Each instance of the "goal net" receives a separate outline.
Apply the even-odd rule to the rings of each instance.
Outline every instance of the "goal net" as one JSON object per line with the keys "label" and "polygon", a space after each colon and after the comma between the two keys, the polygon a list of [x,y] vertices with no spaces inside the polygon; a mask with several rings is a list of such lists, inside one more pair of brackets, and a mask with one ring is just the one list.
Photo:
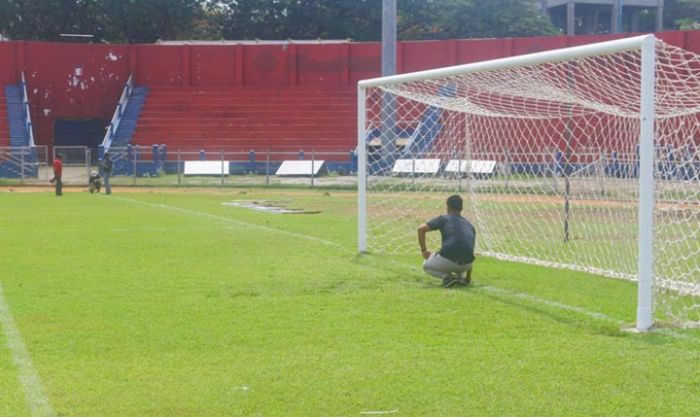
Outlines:
{"label": "goal net", "polygon": [[358,95],[359,187],[359,250],[387,254],[414,254],[417,250],[415,231],[419,224],[442,212],[447,195],[458,192],[465,198],[465,214],[476,226],[478,253],[502,259],[589,272],[611,277],[640,281],[638,312],[638,328],[647,329],[652,321],[690,326],[700,324],[700,56],[659,41],[650,35],[473,64],[362,81]]}

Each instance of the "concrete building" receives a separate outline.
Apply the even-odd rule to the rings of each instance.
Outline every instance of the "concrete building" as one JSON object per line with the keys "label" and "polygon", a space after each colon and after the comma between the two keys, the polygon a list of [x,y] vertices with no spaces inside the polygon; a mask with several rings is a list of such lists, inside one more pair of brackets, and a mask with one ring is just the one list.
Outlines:
{"label": "concrete building", "polygon": [[547,12],[554,24],[564,30],[567,35],[652,31],[661,31],[663,27],[663,14],[664,0],[540,0],[541,8]]}

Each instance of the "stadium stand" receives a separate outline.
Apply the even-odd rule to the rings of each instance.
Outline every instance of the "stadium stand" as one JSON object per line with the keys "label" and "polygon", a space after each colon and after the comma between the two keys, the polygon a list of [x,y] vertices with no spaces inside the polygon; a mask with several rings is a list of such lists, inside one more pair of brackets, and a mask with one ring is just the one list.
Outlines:
{"label": "stadium stand", "polygon": [[171,150],[180,149],[220,148],[231,150],[266,149],[280,150],[317,149],[349,150],[355,148],[356,114],[356,92],[352,88],[337,89],[298,87],[290,87],[278,89],[232,88],[151,87],[137,123],[131,144],[148,146],[166,143]]}
{"label": "stadium stand", "polygon": [[113,140],[111,146],[116,147],[125,147],[130,143],[130,139],[133,137],[137,122],[144,106],[148,93],[148,87],[134,87],[125,109]]}
{"label": "stadium stand", "polygon": [[20,85],[6,85],[5,90],[6,116],[5,120],[8,120],[10,146],[29,146],[29,136],[25,125],[26,113],[22,97],[22,90]]}

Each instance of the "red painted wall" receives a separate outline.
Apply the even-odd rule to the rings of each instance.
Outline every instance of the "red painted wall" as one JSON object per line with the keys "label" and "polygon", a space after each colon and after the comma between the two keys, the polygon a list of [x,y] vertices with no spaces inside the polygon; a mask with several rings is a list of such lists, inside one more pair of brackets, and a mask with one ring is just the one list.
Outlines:
{"label": "red painted wall", "polygon": [[[0,43],[0,84],[18,83],[22,69],[27,77],[36,142],[51,145],[55,118],[84,119],[100,118],[108,124],[128,75],[133,72],[137,85],[174,86],[198,88],[225,87],[262,87],[309,86],[324,88],[354,89],[358,80],[379,76],[381,64],[379,43],[352,43],[348,44],[169,46],[152,45],[91,45],[17,41]],[[400,42],[398,50],[398,71],[402,73],[503,57],[606,40],[622,36],[579,36],[575,37],[550,37]],[[660,37],[670,43],[700,54],[700,31],[659,33]]]}

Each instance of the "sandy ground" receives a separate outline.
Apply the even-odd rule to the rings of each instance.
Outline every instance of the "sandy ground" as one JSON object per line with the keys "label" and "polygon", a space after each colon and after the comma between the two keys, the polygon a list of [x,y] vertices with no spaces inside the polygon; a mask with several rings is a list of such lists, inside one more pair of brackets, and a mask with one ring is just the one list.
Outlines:
{"label": "sandy ground", "polygon": [[[116,186],[112,186],[112,194],[132,194],[136,193],[153,194],[190,194],[195,193],[199,194],[222,195],[230,196],[235,195],[260,194],[261,193],[279,195],[321,195],[328,192],[333,195],[352,196],[356,195],[354,191],[311,189],[306,190],[300,189],[291,189],[287,190],[276,188],[267,189],[263,187],[259,188],[245,188],[245,189],[229,187],[224,188],[204,187],[160,187]],[[53,186],[35,185],[19,185],[15,186],[0,186],[0,193],[7,193],[11,192],[22,193],[53,193],[55,190]],[[63,193],[77,193],[88,192],[87,186],[79,186],[63,185]],[[104,188],[100,193],[104,195]]]}
{"label": "sandy ground", "polygon": [[[265,188],[264,186],[249,188],[239,188],[228,186],[221,188],[214,186],[204,187],[197,187],[187,186],[183,187],[131,186],[118,186],[112,186],[113,194],[132,194],[136,193],[157,194],[203,194],[227,196],[253,194],[266,194],[298,196],[317,195],[327,192],[340,196],[354,196],[357,192],[345,190],[301,189]],[[563,196],[554,196],[527,194],[504,194],[477,193],[464,197],[484,202],[523,203],[539,203],[561,205],[563,201]],[[631,208],[636,207],[636,202],[628,201],[576,198],[571,198],[571,202],[579,207],[585,206],[592,207],[616,207]],[[35,193],[54,192],[54,187],[49,184],[28,184],[22,185],[0,186],[0,193],[14,192],[21,193]],[[688,209],[695,210],[699,209],[699,204],[685,203],[656,203],[656,209]],[[63,193],[73,193],[88,192],[87,186],[81,185],[64,184]],[[434,200],[444,200],[444,196],[438,193],[428,193],[422,198]],[[390,195],[382,192],[381,197]],[[400,196],[405,196],[405,192],[400,192]]]}

